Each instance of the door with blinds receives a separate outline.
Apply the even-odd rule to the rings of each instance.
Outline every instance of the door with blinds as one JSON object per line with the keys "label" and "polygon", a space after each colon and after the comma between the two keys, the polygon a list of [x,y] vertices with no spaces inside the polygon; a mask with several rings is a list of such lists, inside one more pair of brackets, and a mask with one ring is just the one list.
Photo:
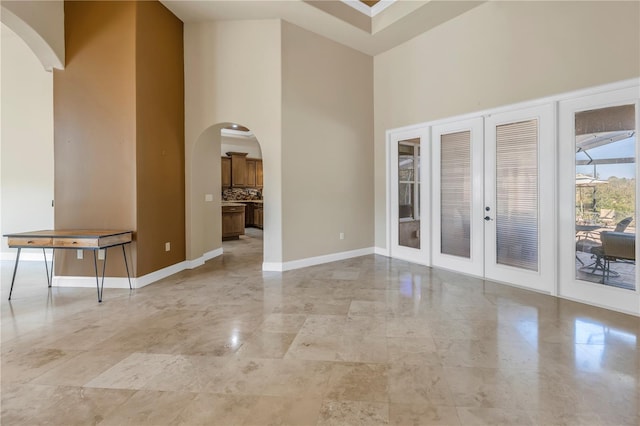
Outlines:
{"label": "door with blinds", "polygon": [[555,109],[553,103],[531,108],[491,115],[485,119],[485,147],[484,192],[485,204],[483,214],[485,226],[485,277],[491,279],[550,293],[555,293],[555,272],[556,246],[554,235],[555,223],[555,175],[556,165],[554,121]]}
{"label": "door with blinds", "polygon": [[554,136],[554,105],[545,105],[432,127],[434,184],[433,223],[433,265],[495,280],[552,293],[555,289],[554,273],[555,245],[553,237],[554,223],[554,177],[555,173]]}
{"label": "door with blinds", "polygon": [[483,208],[483,119],[481,117],[432,127],[433,208],[432,241],[433,265],[476,276],[484,276],[484,224],[481,213]]}

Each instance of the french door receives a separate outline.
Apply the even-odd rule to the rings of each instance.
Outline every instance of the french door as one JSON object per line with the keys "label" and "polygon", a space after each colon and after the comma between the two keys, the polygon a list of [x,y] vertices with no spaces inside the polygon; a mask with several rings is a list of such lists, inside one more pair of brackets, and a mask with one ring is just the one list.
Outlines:
{"label": "french door", "polygon": [[429,187],[430,183],[428,169],[428,132],[423,129],[420,130],[395,133],[390,135],[388,148],[389,168],[391,179],[389,184],[393,186],[390,191],[391,196],[389,213],[392,226],[390,226],[391,256],[420,264],[429,265]]}
{"label": "french door", "polygon": [[433,206],[433,265],[545,292],[555,293],[554,197],[555,157],[554,106],[550,104],[445,124],[432,127]]}
{"label": "french door", "polygon": [[640,310],[640,276],[635,260],[640,252],[636,244],[639,189],[637,184],[639,147],[636,135],[640,118],[640,89],[636,87],[611,91],[559,102],[560,169],[559,178],[560,197],[559,216],[560,255],[559,259],[560,283],[559,292],[561,296],[613,309],[637,314]]}

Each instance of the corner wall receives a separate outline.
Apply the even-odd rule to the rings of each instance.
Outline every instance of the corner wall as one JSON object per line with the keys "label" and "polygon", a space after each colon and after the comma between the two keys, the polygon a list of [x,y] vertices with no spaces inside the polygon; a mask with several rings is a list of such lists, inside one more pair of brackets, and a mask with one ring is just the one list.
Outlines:
{"label": "corner wall", "polygon": [[[355,250],[371,248],[373,244],[373,59],[369,56],[283,21],[282,44],[282,80],[283,88],[282,136],[283,249],[284,262]],[[344,240],[338,237],[344,232]]]}
{"label": "corner wall", "polygon": [[[281,49],[280,20],[247,20],[184,24],[185,63],[185,118],[186,203],[187,260],[194,262],[221,248],[221,233],[220,130],[224,124],[237,123],[249,128],[257,138],[262,152],[264,172],[264,262],[282,262],[281,139]],[[214,194],[214,202],[205,202],[205,194]]]}
{"label": "corner wall", "polygon": [[[26,43],[8,28],[2,24],[1,43],[0,49],[1,55],[1,88],[0,183],[0,235],[11,233],[53,228],[54,169],[53,152],[53,75],[43,69],[42,65]],[[8,249],[5,238],[1,247],[2,258],[15,258],[16,249]],[[35,259],[42,260],[42,250],[23,249],[21,258],[28,258],[27,253],[32,252]],[[29,171],[25,172],[27,166]]]}
{"label": "corner wall", "polygon": [[385,134],[386,130],[603,84],[640,76],[640,2],[488,2],[440,26],[374,58],[375,129],[375,247],[387,248]]}

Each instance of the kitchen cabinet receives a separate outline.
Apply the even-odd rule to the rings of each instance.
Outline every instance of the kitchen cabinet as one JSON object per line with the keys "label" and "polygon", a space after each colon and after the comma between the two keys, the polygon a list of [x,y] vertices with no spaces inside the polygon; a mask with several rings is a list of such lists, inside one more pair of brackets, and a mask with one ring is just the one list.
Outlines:
{"label": "kitchen cabinet", "polygon": [[231,152],[225,153],[230,157],[231,161],[231,187],[238,187],[242,188],[247,186],[246,183],[246,160],[247,153]]}
{"label": "kitchen cabinet", "polygon": [[254,221],[253,225],[259,229],[263,229],[263,205],[261,204],[256,203],[255,205],[254,203],[253,215]]}
{"label": "kitchen cabinet", "polygon": [[249,159],[249,157],[246,161],[246,186],[250,188],[256,187],[256,183],[257,161],[259,160],[253,159]]}
{"label": "kitchen cabinet", "polygon": [[262,188],[263,186],[263,161],[261,160],[256,160],[256,185],[254,185],[258,188]]}
{"label": "kitchen cabinet", "polygon": [[248,203],[245,203],[245,227],[248,227],[253,226],[254,218],[254,203]]}
{"label": "kitchen cabinet", "polygon": [[221,157],[221,183],[223,188],[231,188],[231,158],[227,157]]}
{"label": "kitchen cabinet", "polygon": [[239,239],[239,235],[244,235],[245,221],[245,205],[238,203],[222,204],[222,239],[224,240]]}

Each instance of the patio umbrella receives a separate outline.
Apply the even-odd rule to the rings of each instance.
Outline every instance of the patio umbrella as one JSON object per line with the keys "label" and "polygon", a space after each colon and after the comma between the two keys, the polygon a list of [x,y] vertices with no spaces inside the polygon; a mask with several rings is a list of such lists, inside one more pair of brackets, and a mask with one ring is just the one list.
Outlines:
{"label": "patio umbrella", "polygon": [[599,180],[592,176],[581,174],[576,174],[576,178],[575,183],[577,190],[579,187],[579,192],[580,212],[583,216],[584,212],[583,193],[582,188],[594,188],[593,195],[592,193],[593,201],[593,205],[595,209],[595,189],[597,185],[602,184],[607,184],[607,181]]}

